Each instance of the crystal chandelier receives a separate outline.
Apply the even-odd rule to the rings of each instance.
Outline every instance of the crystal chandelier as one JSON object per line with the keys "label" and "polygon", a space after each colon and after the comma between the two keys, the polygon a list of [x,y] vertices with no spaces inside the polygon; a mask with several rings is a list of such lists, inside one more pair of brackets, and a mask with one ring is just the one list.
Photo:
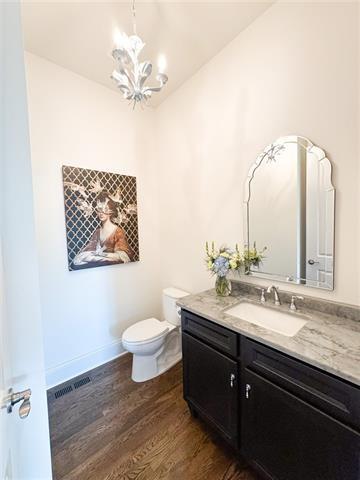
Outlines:
{"label": "crystal chandelier", "polygon": [[168,78],[166,74],[159,71],[155,79],[160,83],[158,87],[151,87],[145,86],[145,82],[152,72],[152,64],[147,61],[139,63],[138,57],[145,45],[137,35],[136,28],[136,19],[135,0],[133,0],[132,6],[133,24],[133,35],[128,36],[124,33],[120,34],[117,40],[117,46],[112,52],[112,56],[119,64],[118,70],[114,70],[111,77],[116,82],[117,86],[123,94],[124,98],[128,100],[133,104],[133,109],[137,103],[145,103],[151,96],[153,92],[159,92],[167,82]]}

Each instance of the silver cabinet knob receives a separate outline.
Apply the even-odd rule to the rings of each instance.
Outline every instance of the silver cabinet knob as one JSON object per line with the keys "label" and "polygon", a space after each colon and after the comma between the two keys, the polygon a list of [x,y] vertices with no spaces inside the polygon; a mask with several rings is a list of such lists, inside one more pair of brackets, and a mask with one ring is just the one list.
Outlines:
{"label": "silver cabinet knob", "polygon": [[4,400],[2,407],[7,409],[7,413],[12,413],[14,405],[20,402],[22,402],[19,409],[19,415],[21,419],[25,418],[29,415],[31,408],[30,398],[32,393],[30,389],[26,389],[26,390],[14,393],[10,388],[8,394]]}

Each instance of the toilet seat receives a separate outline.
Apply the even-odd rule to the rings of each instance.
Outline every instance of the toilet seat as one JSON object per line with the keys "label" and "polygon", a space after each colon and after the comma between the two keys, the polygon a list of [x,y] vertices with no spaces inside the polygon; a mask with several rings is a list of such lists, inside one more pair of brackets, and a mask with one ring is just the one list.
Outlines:
{"label": "toilet seat", "polygon": [[150,342],[155,340],[163,336],[175,327],[165,321],[160,321],[155,318],[150,318],[138,322],[131,326],[126,329],[123,334],[122,338],[126,343],[131,344],[137,344],[137,345]]}

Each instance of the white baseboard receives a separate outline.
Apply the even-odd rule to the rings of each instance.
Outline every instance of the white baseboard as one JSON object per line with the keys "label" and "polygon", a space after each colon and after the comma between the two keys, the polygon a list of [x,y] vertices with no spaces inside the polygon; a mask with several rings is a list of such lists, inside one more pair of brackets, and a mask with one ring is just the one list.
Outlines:
{"label": "white baseboard", "polygon": [[51,388],[84,373],[126,353],[122,345],[121,339],[119,339],[110,344],[78,357],[72,359],[59,365],[50,368],[45,370],[47,389]]}

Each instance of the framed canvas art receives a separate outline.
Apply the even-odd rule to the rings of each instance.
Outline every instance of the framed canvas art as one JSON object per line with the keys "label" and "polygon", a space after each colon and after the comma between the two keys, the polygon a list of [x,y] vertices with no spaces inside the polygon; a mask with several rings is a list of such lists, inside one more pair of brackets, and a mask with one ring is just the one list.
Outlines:
{"label": "framed canvas art", "polygon": [[136,177],[69,166],[62,166],[66,229],[69,270],[75,270],[139,261],[138,221],[137,212],[137,194]]}

